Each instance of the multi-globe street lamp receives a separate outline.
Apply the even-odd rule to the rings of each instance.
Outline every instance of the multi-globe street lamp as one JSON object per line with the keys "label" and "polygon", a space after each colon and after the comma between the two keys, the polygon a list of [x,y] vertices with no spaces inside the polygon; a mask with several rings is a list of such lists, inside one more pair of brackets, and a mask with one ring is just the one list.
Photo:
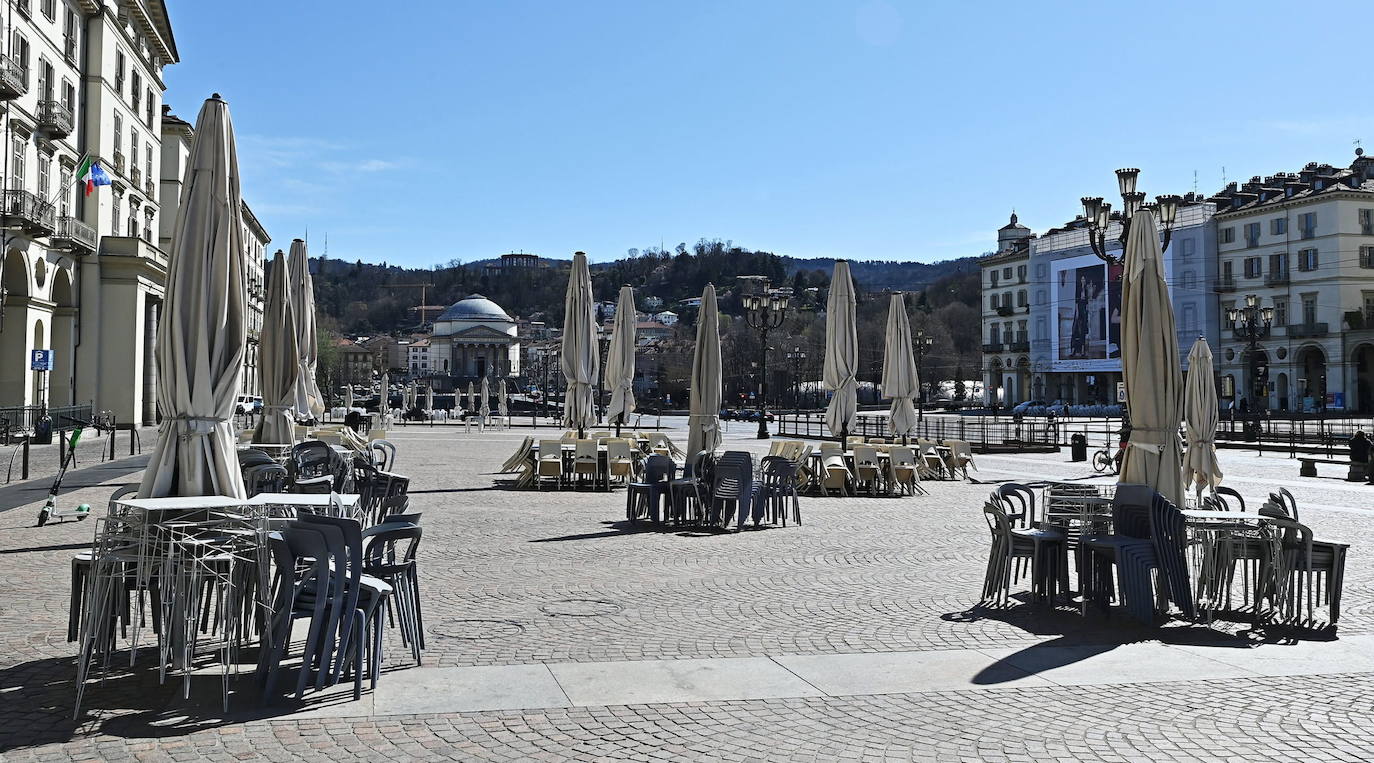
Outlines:
{"label": "multi-globe street lamp", "polygon": [[770,293],[766,285],[761,294],[747,295],[742,299],[748,325],[759,332],[762,346],[762,356],[760,366],[760,376],[758,410],[759,416],[758,439],[765,439],[769,437],[766,416],[768,337],[770,331],[779,327],[784,320],[789,300],[786,294]]}
{"label": "multi-globe street lamp", "polygon": [[1245,426],[1253,430],[1257,441],[1262,445],[1258,422],[1261,400],[1267,400],[1267,390],[1259,360],[1259,341],[1268,336],[1273,319],[1274,308],[1270,306],[1260,306],[1258,297],[1252,294],[1245,296],[1244,306],[1228,308],[1227,318],[1237,338],[1247,343],[1247,365],[1249,378],[1248,393],[1252,402],[1249,408],[1254,417],[1253,422],[1248,416]]}
{"label": "multi-globe street lamp", "polygon": [[793,368],[794,406],[797,417],[800,413],[800,379],[801,367],[807,356],[805,351],[798,345],[785,355],[792,363]]}
{"label": "multi-globe street lamp", "polygon": [[[1111,203],[1105,203],[1102,197],[1085,197],[1081,199],[1085,218],[1088,223],[1089,242],[1093,252],[1101,259],[1110,264],[1121,264],[1124,260],[1124,247],[1134,213],[1143,208],[1157,212],[1158,221],[1164,230],[1163,249],[1167,249],[1170,243],[1172,230],[1182,198],[1176,195],[1158,195],[1154,204],[1145,202],[1146,193],[1136,190],[1139,170],[1134,168],[1116,169],[1119,189],[1122,199],[1122,209],[1114,215]],[[1119,257],[1108,254],[1106,236],[1113,219],[1120,222],[1120,233],[1117,240],[1123,247],[1123,256]]]}

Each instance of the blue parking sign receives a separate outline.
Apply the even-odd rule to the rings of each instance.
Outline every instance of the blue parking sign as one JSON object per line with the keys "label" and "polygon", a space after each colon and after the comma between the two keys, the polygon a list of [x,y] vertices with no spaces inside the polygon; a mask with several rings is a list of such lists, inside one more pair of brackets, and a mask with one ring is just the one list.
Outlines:
{"label": "blue parking sign", "polygon": [[33,350],[31,356],[31,370],[40,371],[50,371],[52,367],[52,350]]}

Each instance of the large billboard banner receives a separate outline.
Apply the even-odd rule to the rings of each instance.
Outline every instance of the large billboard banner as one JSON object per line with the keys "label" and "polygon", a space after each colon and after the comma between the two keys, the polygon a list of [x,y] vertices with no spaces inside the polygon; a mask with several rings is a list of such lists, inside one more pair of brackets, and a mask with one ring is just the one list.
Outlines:
{"label": "large billboard banner", "polygon": [[1053,314],[1051,323],[1052,367],[1054,371],[1111,371],[1120,369],[1121,305],[1121,265],[1109,265],[1092,254],[1058,260],[1051,263],[1051,295]]}

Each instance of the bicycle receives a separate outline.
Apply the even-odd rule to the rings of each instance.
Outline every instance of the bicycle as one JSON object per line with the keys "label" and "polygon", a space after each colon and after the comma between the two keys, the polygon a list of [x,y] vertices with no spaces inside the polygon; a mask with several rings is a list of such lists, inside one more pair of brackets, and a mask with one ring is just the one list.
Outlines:
{"label": "bicycle", "polygon": [[1111,473],[1118,474],[1120,469],[1121,459],[1125,448],[1118,448],[1114,454],[1109,445],[1095,452],[1092,457],[1092,464],[1095,471],[1101,474]]}

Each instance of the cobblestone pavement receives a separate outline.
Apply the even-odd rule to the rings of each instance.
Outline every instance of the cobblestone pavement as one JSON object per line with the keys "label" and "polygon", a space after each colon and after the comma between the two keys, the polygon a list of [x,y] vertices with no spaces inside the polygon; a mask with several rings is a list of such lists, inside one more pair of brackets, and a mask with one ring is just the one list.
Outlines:
{"label": "cobblestone pavement", "polygon": [[[398,429],[399,470],[412,476],[412,507],[423,511],[426,530],[420,561],[429,645],[426,666],[452,666],[851,653],[1128,642],[1160,636],[1113,620],[1021,606],[990,613],[975,608],[987,547],[980,505],[988,484],[930,483],[930,498],[802,499],[803,525],[726,534],[643,530],[623,523],[624,492],[517,492],[499,488],[492,473],[528,430],[479,434],[437,426]],[[1374,693],[1367,675],[1305,676],[1063,688],[1031,688],[411,716],[295,719],[275,712],[229,722],[211,712],[173,721],[166,711],[176,692],[146,669],[118,672],[88,691],[86,716],[72,722],[72,646],[65,641],[70,556],[90,543],[92,523],[31,527],[43,494],[36,490],[30,502],[0,513],[0,757],[7,759],[257,757],[408,757],[503,760],[616,758],[805,760],[980,759],[1365,759],[1374,744]],[[1326,479],[1300,481],[1294,461],[1225,452],[1221,462],[1247,499],[1289,481],[1318,537],[1352,542],[1340,634],[1370,632],[1374,611],[1369,488]],[[1057,455],[980,456],[979,481],[1087,475],[1089,469]],[[115,471],[84,473],[67,499],[101,505],[114,487],[138,479],[131,460]],[[738,423],[727,446],[761,448]],[[383,681],[405,680],[399,655]],[[1202,638],[1192,629],[1169,629],[1165,638]]]}

